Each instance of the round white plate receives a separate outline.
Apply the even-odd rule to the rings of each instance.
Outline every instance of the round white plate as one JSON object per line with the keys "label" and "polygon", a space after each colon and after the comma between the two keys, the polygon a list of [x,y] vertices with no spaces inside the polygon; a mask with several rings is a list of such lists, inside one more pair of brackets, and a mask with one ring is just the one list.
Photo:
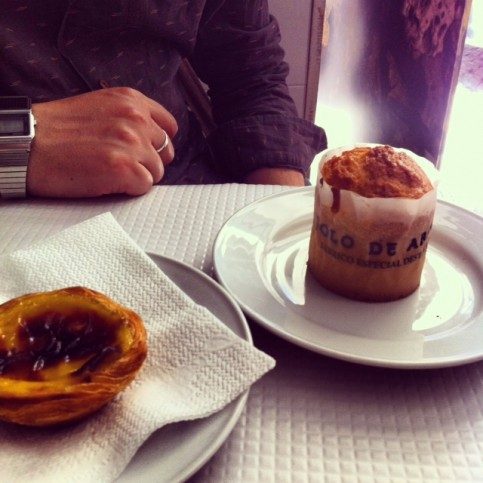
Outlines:
{"label": "round white plate", "polygon": [[323,289],[306,270],[314,199],[314,187],[286,191],[254,202],[234,215],[221,229],[214,246],[214,264],[218,279],[233,295],[247,315],[274,333],[298,345],[325,355],[363,364],[401,368],[429,368],[457,365],[483,359],[483,219],[464,210],[443,202],[438,203],[420,289],[403,300],[385,303],[369,303],[353,301]]}
{"label": "round white plate", "polygon": [[[248,390],[219,412],[207,418],[188,422],[177,423],[166,426],[155,432],[138,451],[133,459],[117,481],[124,483],[178,482],[187,479],[203,466],[220,447],[234,427],[242,413],[248,394]],[[153,260],[173,282],[192,298],[197,303],[206,307],[236,334],[246,340],[252,342],[250,331],[243,314],[229,294],[213,280],[202,272],[181,262],[153,254],[149,254]]]}

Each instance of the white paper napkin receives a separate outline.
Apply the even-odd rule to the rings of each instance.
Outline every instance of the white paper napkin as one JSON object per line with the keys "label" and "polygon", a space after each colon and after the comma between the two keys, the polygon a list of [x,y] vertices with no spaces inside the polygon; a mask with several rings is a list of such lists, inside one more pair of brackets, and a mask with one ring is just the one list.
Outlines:
{"label": "white paper napkin", "polygon": [[69,286],[82,285],[104,293],[140,314],[148,331],[148,356],[142,369],[134,382],[103,410],[87,420],[70,428],[50,430],[17,427],[0,423],[0,480],[7,482],[25,481],[34,482],[109,482],[119,476],[139,447],[153,431],[168,423],[204,417],[218,411],[249,387],[255,381],[275,365],[272,359],[235,335],[206,309],[196,304],[168,279],[151,260],[129,237],[108,212],[68,229],[36,246],[0,258],[0,303],[24,293],[52,290]]}

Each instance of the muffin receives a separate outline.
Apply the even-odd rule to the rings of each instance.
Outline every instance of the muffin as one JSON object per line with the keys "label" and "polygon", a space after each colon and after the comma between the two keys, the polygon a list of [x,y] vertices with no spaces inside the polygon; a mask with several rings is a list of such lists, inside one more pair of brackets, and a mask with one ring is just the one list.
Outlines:
{"label": "muffin", "polygon": [[436,187],[437,171],[430,162],[406,150],[380,145],[358,145],[353,148],[328,150],[323,153],[319,167],[319,175],[315,195],[314,216],[310,240],[308,264],[309,270],[322,286],[348,298],[370,302],[382,302],[400,299],[414,292],[419,287],[436,201]]}

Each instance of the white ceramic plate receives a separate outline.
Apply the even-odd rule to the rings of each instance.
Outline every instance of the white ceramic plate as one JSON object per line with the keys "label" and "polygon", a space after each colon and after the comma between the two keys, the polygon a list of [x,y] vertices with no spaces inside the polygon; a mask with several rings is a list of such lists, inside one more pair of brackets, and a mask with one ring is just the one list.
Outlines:
{"label": "white ceramic plate", "polygon": [[[242,413],[248,395],[247,391],[219,412],[207,418],[188,422],[177,423],[166,426],[155,432],[142,446],[121,476],[117,481],[124,483],[178,482],[187,479],[203,466],[220,447],[234,427]],[[229,294],[213,280],[202,272],[183,263],[157,255],[149,254],[155,263],[163,270],[166,275],[196,302],[206,307],[236,334],[246,340],[252,342],[250,332],[243,314]]]}
{"label": "white ceramic plate", "polygon": [[415,293],[402,300],[386,303],[369,303],[352,301],[324,289],[306,272],[306,265],[313,210],[314,188],[309,187],[279,193],[253,203],[235,214],[221,229],[214,246],[214,264],[218,279],[230,291],[246,313],[266,328],[291,342],[322,354],[350,361],[371,365],[400,368],[428,368],[458,365],[483,359],[483,219],[464,210],[443,202],[438,203],[421,285]]}

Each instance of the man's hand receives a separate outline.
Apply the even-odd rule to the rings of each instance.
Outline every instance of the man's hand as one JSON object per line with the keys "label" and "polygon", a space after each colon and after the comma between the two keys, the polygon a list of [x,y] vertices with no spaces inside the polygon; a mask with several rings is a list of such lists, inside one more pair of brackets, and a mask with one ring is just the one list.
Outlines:
{"label": "man's hand", "polygon": [[165,133],[172,138],[176,134],[177,124],[172,115],[162,106],[134,89],[121,87],[106,89],[56,101],[34,104],[33,111],[36,122],[36,134],[31,150],[27,175],[27,190],[30,195],[56,197],[91,197],[114,193],[125,193],[131,195],[145,194],[153,185],[161,180],[164,174],[164,166],[173,160],[174,150],[171,142],[160,154],[155,150],[162,146],[165,139]]}
{"label": "man's hand", "polygon": [[251,184],[268,184],[279,185],[300,186],[304,186],[304,178],[302,174],[295,170],[279,168],[260,168],[253,171],[246,176],[245,181]]}

